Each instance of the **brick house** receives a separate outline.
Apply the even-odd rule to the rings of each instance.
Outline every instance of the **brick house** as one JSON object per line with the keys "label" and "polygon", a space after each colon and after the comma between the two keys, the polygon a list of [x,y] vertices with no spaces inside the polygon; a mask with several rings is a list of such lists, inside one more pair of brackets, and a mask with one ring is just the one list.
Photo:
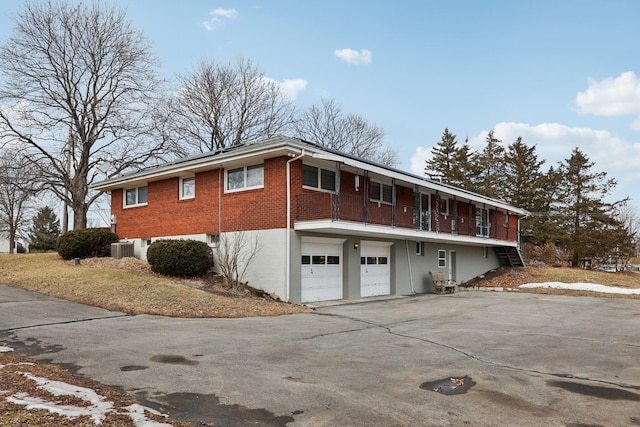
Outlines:
{"label": "brick house", "polygon": [[96,184],[92,188],[111,193],[112,229],[123,239],[134,241],[136,257],[145,258],[147,248],[153,241],[163,238],[190,238],[215,244],[220,235],[244,231],[245,236],[257,236],[261,244],[261,251],[248,269],[246,278],[250,284],[294,303],[341,299],[353,299],[378,295],[402,295],[432,292],[434,287],[429,272],[440,272],[448,282],[461,283],[499,266],[522,263],[518,250],[519,220],[528,212],[503,202],[387,167],[295,138],[275,137],[267,140],[184,159],[131,174],[118,176]]}

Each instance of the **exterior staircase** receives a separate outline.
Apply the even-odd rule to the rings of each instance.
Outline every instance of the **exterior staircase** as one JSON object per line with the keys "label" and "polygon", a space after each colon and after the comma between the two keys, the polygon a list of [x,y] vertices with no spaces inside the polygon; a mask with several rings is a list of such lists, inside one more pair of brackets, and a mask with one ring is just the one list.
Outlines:
{"label": "exterior staircase", "polygon": [[522,257],[518,248],[514,247],[494,247],[494,251],[501,266],[510,267],[524,267],[525,265],[524,261]]}

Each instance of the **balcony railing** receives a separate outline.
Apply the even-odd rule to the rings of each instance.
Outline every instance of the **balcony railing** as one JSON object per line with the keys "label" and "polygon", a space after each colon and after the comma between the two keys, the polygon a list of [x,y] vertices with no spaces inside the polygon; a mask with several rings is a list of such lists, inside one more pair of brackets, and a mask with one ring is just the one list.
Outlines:
{"label": "balcony railing", "polygon": [[434,210],[417,210],[412,206],[400,204],[395,205],[388,203],[375,201],[358,196],[325,192],[308,192],[297,196],[294,217],[295,221],[329,220],[334,221],[345,221],[427,231],[457,235],[493,238],[501,240],[516,241],[517,235],[517,228],[491,222],[494,217],[492,211],[488,222],[479,221],[475,218],[462,215],[443,214]]}

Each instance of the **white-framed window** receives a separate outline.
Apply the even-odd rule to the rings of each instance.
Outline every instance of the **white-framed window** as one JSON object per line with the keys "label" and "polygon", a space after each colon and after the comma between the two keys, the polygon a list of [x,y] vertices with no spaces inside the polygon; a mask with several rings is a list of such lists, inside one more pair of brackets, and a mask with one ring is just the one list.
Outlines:
{"label": "white-framed window", "polygon": [[124,192],[124,207],[132,207],[136,206],[147,205],[147,198],[148,190],[147,186],[140,186],[140,187],[125,189]]}
{"label": "white-framed window", "polygon": [[150,238],[142,238],[141,241],[141,243],[143,247],[147,247],[151,245],[152,243],[152,239]]}
{"label": "white-framed window", "polygon": [[226,183],[225,190],[227,192],[239,191],[249,189],[264,187],[264,165],[262,164],[247,166],[227,170],[225,176]]}
{"label": "white-framed window", "polygon": [[440,199],[440,213],[443,214],[449,214],[449,199],[442,197]]}
{"label": "white-framed window", "polygon": [[321,168],[306,164],[303,164],[303,186],[305,187],[335,192],[336,190],[336,175],[335,171]]}
{"label": "white-framed window", "polygon": [[416,255],[420,256],[424,256],[424,242],[417,241],[416,244]]}
{"label": "white-framed window", "polygon": [[489,236],[490,227],[489,220],[489,213],[488,209],[477,207],[476,210],[476,235],[479,236],[485,237]]}
{"label": "white-framed window", "polygon": [[389,185],[373,181],[371,181],[370,186],[370,200],[387,203],[393,203],[393,189],[391,185]]}
{"label": "white-framed window", "polygon": [[438,268],[446,268],[446,250],[439,249],[438,252]]}
{"label": "white-framed window", "polygon": [[182,200],[195,198],[195,177],[181,177],[179,181],[180,190],[179,193],[179,198]]}
{"label": "white-framed window", "polygon": [[484,258],[488,258],[488,246],[487,248],[486,246],[482,248],[482,257]]}

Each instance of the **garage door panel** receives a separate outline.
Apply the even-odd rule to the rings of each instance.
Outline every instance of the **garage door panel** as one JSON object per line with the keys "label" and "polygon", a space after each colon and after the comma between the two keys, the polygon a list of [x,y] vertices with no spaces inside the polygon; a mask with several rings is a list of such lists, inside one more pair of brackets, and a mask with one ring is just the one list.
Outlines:
{"label": "garage door panel", "polygon": [[361,296],[365,297],[383,295],[390,295],[390,269],[389,262],[390,248],[387,246],[375,246],[363,245],[361,251]]}
{"label": "garage door panel", "polygon": [[302,302],[307,302],[329,300],[342,299],[342,244],[316,243],[302,243],[301,298]]}

